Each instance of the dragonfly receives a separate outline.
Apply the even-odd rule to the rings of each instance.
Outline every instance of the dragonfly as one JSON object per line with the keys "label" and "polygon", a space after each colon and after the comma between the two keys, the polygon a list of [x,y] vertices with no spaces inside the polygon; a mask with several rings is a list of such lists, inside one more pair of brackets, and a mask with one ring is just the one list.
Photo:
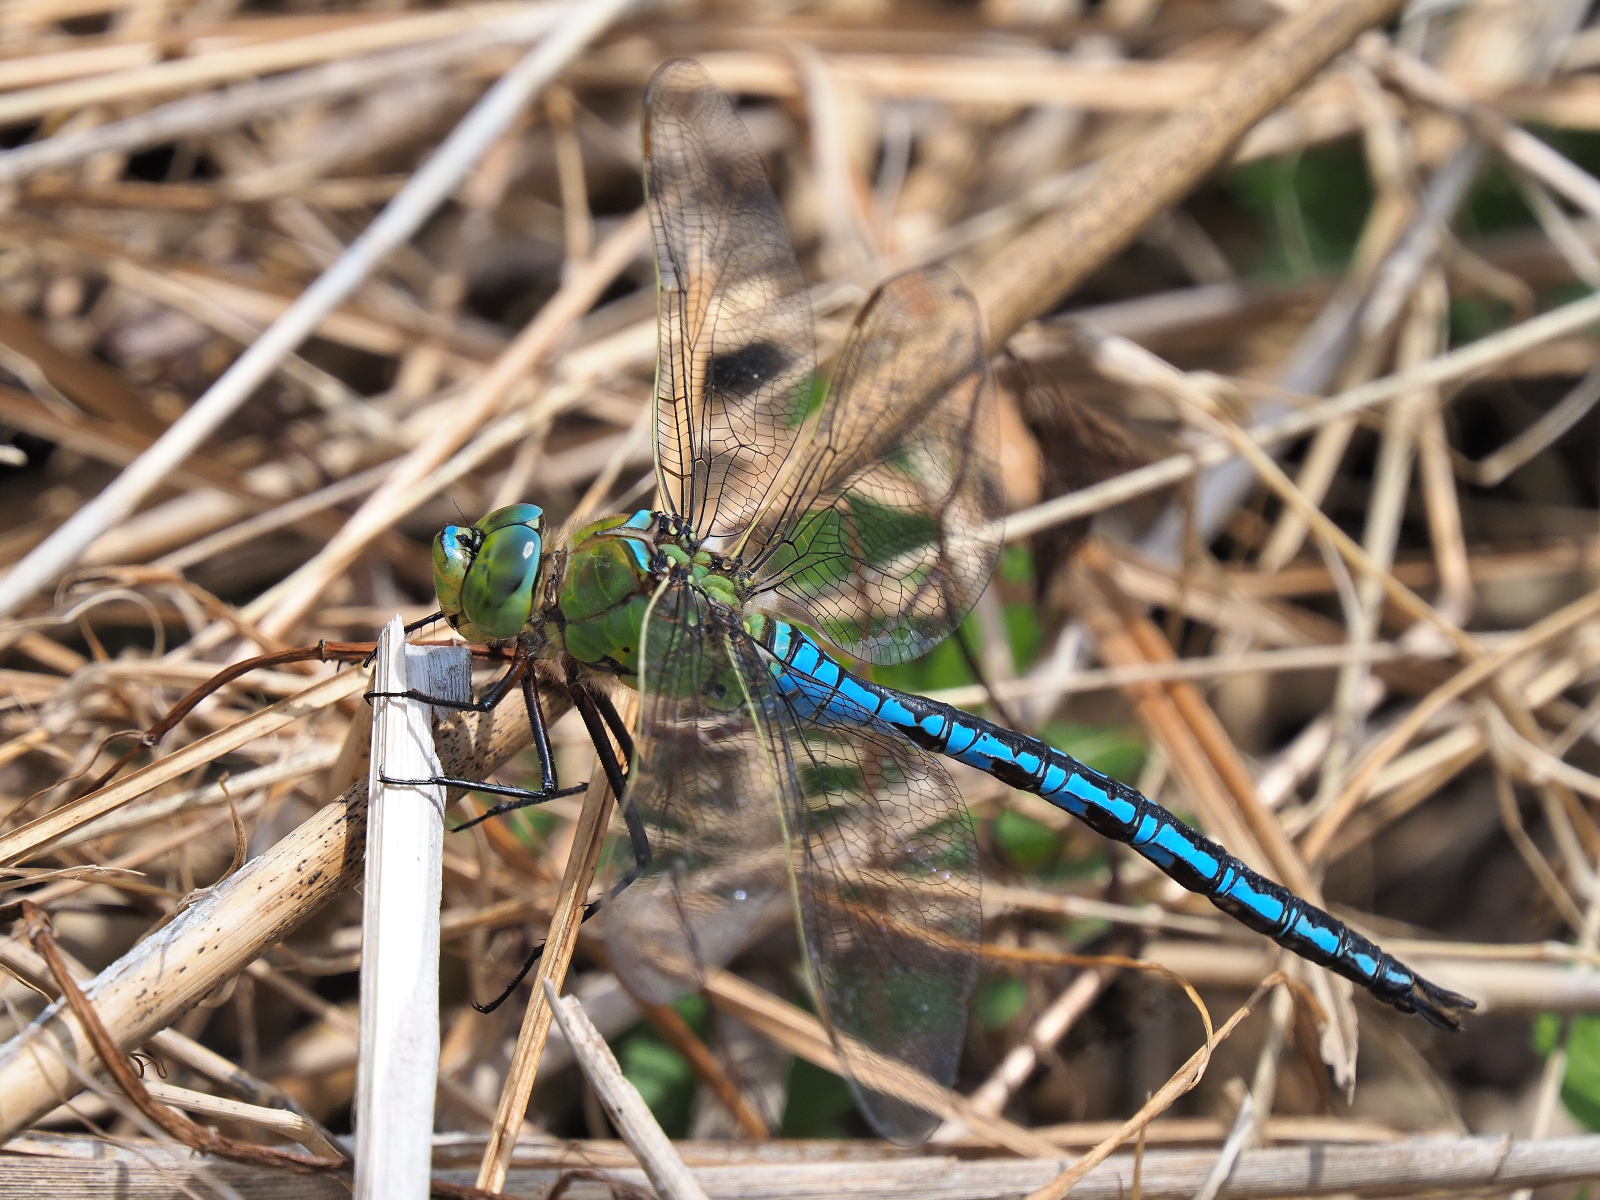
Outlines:
{"label": "dragonfly", "polygon": [[[670,1002],[738,953],[773,911],[794,913],[812,993],[864,1115],[880,1133],[906,1143],[925,1137],[937,1118],[866,1082],[876,1061],[903,1063],[946,1085],[954,1081],[976,979],[981,930],[977,836],[945,757],[1055,804],[1286,949],[1352,980],[1392,1006],[1453,1030],[1473,1001],[1433,984],[1340,921],[1253,870],[1156,803],[1046,743],[940,702],[879,684],[840,660],[893,665],[922,655],[957,628],[988,584],[1004,530],[994,389],[977,301],[949,268],[928,265],[890,278],[865,302],[825,381],[819,373],[808,292],[764,166],[731,102],[692,60],[661,66],[645,91],[645,181],[658,273],[655,476],[660,506],[560,529],[535,504],[515,504],[438,534],[433,551],[440,612],[469,643],[512,650],[513,666],[472,708],[496,704],[520,681],[541,762],[538,790],[457,779],[433,780],[503,796],[480,820],[581,790],[558,786],[531,664],[556,664],[595,745],[629,834],[603,868],[604,935],[611,965],[645,1001]],[[638,691],[638,721],[631,735],[609,697],[620,686]]]}

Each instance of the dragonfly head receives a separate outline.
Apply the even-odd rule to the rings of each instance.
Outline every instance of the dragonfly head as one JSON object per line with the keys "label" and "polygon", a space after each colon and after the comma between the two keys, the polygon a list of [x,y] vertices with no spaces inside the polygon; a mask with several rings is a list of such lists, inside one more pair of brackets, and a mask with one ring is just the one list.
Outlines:
{"label": "dragonfly head", "polygon": [[471,526],[447,526],[435,539],[433,549],[436,590],[441,609],[452,626],[471,642],[484,643],[514,638],[530,623],[537,600],[543,553],[543,509],[531,504],[516,504],[493,511]]}

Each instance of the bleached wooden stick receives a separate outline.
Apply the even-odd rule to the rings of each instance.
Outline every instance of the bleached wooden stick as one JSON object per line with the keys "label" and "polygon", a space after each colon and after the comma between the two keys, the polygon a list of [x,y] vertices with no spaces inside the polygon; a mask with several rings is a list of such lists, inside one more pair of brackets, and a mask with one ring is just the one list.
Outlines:
{"label": "bleached wooden stick", "polygon": [[[429,1194],[433,1111],[440,1041],[438,991],[439,931],[445,794],[438,785],[400,785],[383,780],[425,780],[443,773],[433,746],[431,706],[419,701],[375,695],[372,734],[360,993],[360,1037],[356,1095],[355,1194],[358,1200],[424,1198]],[[381,635],[375,657],[374,692],[402,693],[410,689],[447,699],[467,699],[470,676],[469,652],[465,646],[434,647],[406,646],[402,621],[396,615]]]}
{"label": "bleached wooden stick", "polygon": [[706,1195],[656,1121],[637,1089],[624,1075],[614,1056],[576,997],[561,998],[551,979],[542,981],[550,1009],[584,1073],[611,1120],[663,1200],[707,1200]]}

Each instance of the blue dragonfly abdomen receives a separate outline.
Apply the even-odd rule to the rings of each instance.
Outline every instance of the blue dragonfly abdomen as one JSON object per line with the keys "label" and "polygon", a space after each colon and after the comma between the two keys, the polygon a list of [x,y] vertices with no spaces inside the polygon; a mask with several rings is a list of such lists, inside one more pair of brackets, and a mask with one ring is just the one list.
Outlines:
{"label": "blue dragonfly abdomen", "polygon": [[1039,795],[1106,836],[1128,846],[1190,891],[1203,895],[1234,918],[1309,961],[1339,973],[1403,1012],[1417,1012],[1439,1028],[1458,1029],[1460,1012],[1475,1006],[1471,1000],[1431,983],[1336,918],[1255,871],[1158,804],[1040,740],[1007,729],[937,701],[904,693],[858,677],[836,662],[802,631],[782,621],[769,621],[762,640],[772,655],[778,695],[806,722],[869,723],[889,729],[919,747],[984,771],[1010,786]]}

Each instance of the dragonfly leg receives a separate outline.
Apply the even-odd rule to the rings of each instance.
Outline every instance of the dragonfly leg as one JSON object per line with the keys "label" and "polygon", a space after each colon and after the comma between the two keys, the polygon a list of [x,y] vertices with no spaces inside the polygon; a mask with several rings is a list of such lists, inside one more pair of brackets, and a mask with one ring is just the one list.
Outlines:
{"label": "dragonfly leg", "polygon": [[403,626],[403,632],[408,635],[443,618],[444,614],[441,610],[436,610],[432,614]]}
{"label": "dragonfly leg", "polygon": [[527,673],[531,674],[531,663],[529,654],[520,646],[506,673],[479,700],[459,700],[432,696],[415,689],[400,691],[369,691],[363,694],[369,702],[376,697],[406,699],[428,703],[437,707],[469,712],[489,712],[499,705],[513,686]]}
{"label": "dragonfly leg", "polygon": [[525,707],[529,720],[536,751],[540,759],[541,777],[541,792],[552,792],[559,786],[538,690],[536,672],[530,668],[524,672],[521,682]]}
{"label": "dragonfly leg", "polygon": [[425,781],[461,787],[489,794],[510,796],[515,798],[495,805],[479,815],[452,828],[451,832],[461,832],[473,827],[488,819],[542,804],[551,800],[580,794],[587,789],[587,782],[561,789],[543,790],[537,791],[464,780],[445,780]]}
{"label": "dragonfly leg", "polygon": [[[629,800],[624,803],[623,814],[636,862],[612,890],[613,898],[641,875],[651,862],[652,852],[636,806]],[[609,697],[602,692],[595,692],[592,697],[603,718],[617,740],[631,775],[634,757],[634,742]]]}
{"label": "dragonfly leg", "polygon": [[[379,777],[387,784],[406,786],[434,785],[460,788],[512,798],[453,828],[450,832],[461,832],[493,817],[541,804],[553,799],[574,795],[584,791],[588,783],[560,788],[537,688],[536,674],[525,655],[520,657],[481,701],[467,705],[460,702],[450,703],[451,707],[470,707],[479,711],[489,711],[503,699],[513,682],[520,680],[535,747],[540,760],[541,780],[539,789],[527,789],[475,780],[445,776],[414,780]],[[412,698],[434,702],[430,697],[407,693]],[[373,693],[387,696],[393,693]]]}
{"label": "dragonfly leg", "polygon": [[[569,686],[574,704],[584,721],[603,769],[615,795],[619,797],[635,860],[634,864],[611,891],[613,897],[639,877],[650,864],[652,853],[646,832],[636,807],[626,795],[626,777],[606,735],[605,727],[616,721],[614,728],[621,726],[620,718],[606,697],[590,691],[579,681]],[[618,739],[630,760],[633,742],[624,729],[624,736]],[[606,709],[611,710],[609,719],[600,715]]]}
{"label": "dragonfly leg", "polygon": [[[616,795],[624,798],[626,790],[626,777],[606,734],[607,727],[616,735],[631,768],[633,743],[609,699],[602,694],[592,692],[578,679],[569,675],[569,691],[589,734],[606,777]],[[608,896],[586,903],[580,918],[580,924],[592,918],[605,900],[613,898],[640,876],[650,863],[652,855],[645,829],[635,806],[624,800],[623,813],[635,859],[634,864],[615,885]],[[486,1004],[472,1003],[475,1010],[490,1014],[506,1001],[541,959],[545,947],[542,943],[533,949],[515,976],[495,999]]]}
{"label": "dragonfly leg", "polygon": [[594,692],[592,698],[621,749],[627,768],[631,773],[634,757],[634,744],[630,733],[608,696],[602,692]]}

